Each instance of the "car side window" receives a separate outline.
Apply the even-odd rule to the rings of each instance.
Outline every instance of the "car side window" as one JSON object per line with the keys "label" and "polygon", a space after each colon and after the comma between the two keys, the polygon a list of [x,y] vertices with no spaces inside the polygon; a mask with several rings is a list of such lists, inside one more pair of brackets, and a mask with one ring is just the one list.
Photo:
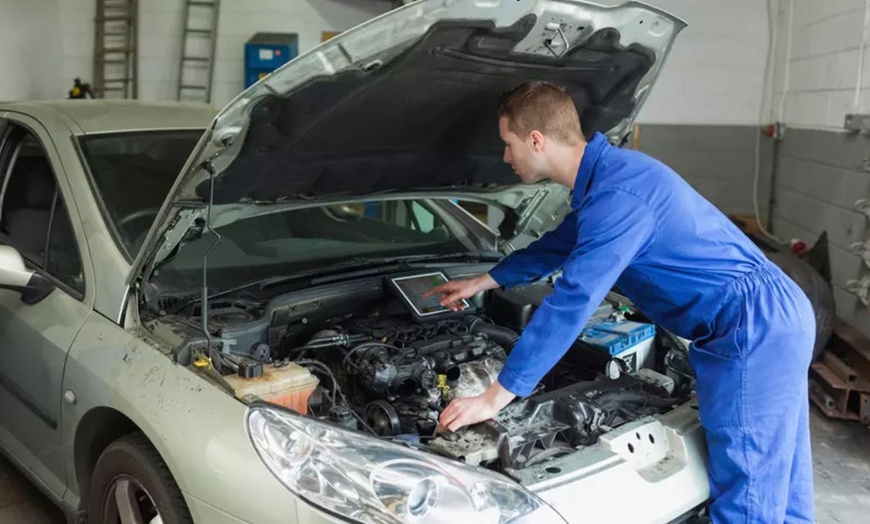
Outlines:
{"label": "car side window", "polygon": [[413,201],[411,205],[411,213],[413,214],[414,218],[412,225],[415,229],[417,228],[424,233],[428,233],[432,231],[439,220],[430,210],[424,207],[418,201]]}
{"label": "car side window", "polygon": [[48,157],[42,145],[32,133],[16,126],[15,132],[10,135],[12,153],[4,166],[5,175],[2,188],[2,207],[0,211],[0,241],[17,249],[29,263],[51,275],[80,294],[84,294],[84,283],[81,258],[67,210]]}
{"label": "car side window", "polygon": [[434,213],[417,200],[401,200],[399,201],[385,201],[369,202],[365,204],[362,212],[366,218],[408,230],[416,231],[427,234],[440,225],[441,221]]}

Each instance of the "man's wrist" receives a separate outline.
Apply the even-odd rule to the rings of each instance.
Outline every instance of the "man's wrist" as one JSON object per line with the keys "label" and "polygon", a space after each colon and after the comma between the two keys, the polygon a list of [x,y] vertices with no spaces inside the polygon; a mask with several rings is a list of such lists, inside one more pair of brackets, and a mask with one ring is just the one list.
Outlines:
{"label": "man's wrist", "polygon": [[498,288],[499,284],[495,280],[489,273],[485,273],[477,277],[476,287],[478,293]]}
{"label": "man's wrist", "polygon": [[505,388],[496,380],[484,393],[483,395],[486,401],[496,412],[499,411],[512,401],[517,396]]}

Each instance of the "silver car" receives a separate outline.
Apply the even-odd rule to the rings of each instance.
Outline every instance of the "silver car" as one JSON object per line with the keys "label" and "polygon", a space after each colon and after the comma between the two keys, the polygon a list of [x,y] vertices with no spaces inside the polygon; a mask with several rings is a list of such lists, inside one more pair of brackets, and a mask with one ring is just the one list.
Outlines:
{"label": "silver car", "polygon": [[[523,187],[502,160],[494,110],[501,92],[531,78],[563,83],[581,107],[584,129],[625,140],[683,22],[659,10],[633,1],[613,8],[570,0],[423,0],[374,19],[306,53],[240,95],[216,116],[208,109],[182,105],[92,101],[0,105],[0,443],[4,453],[76,522],[114,523],[457,522],[671,522],[696,516],[709,496],[703,442],[684,341],[657,327],[615,292],[608,296],[570,353],[528,399],[518,399],[491,421],[443,435],[436,431],[439,413],[451,399],[476,394],[492,383],[516,338],[558,275],[476,297],[458,316],[421,296],[440,280],[481,273],[561,220],[568,207],[568,191],[548,183]],[[603,325],[623,332],[602,341]]]}

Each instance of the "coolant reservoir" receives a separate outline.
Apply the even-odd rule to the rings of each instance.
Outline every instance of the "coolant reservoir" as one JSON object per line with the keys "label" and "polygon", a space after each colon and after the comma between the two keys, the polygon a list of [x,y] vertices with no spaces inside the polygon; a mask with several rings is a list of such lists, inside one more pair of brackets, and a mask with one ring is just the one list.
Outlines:
{"label": "coolant reservoir", "polygon": [[307,369],[293,363],[289,363],[280,367],[270,364],[263,366],[263,375],[256,378],[243,378],[237,375],[231,375],[224,378],[234,391],[236,396],[240,399],[248,395],[291,409],[302,414],[307,414],[308,400],[319,382],[316,376],[312,375]]}
{"label": "coolant reservoir", "polygon": [[496,359],[487,356],[484,360],[460,364],[460,378],[450,392],[450,398],[465,398],[479,395],[485,392],[496,380],[503,366],[502,362]]}

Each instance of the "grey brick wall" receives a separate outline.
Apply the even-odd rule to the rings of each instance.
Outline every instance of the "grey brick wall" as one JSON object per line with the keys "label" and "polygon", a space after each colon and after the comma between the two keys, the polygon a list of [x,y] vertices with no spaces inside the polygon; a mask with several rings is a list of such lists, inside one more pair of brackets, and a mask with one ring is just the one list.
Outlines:
{"label": "grey brick wall", "polygon": [[775,202],[773,210],[773,229],[775,234],[786,239],[799,238],[811,245],[823,231],[827,231],[829,240],[833,283],[838,316],[870,336],[870,310],[845,288],[849,280],[861,278],[868,270],[861,258],[850,250],[850,246],[856,242],[864,242],[870,233],[867,217],[854,209],[857,199],[870,198],[870,173],[863,170],[864,159],[870,156],[870,137],[825,130],[789,129],[779,147],[775,183]]}
{"label": "grey brick wall", "polygon": [[[697,191],[727,214],[752,215],[753,211],[752,190],[757,127],[748,126],[640,124],[637,140],[637,148],[667,164],[691,184]],[[762,217],[765,218],[769,199],[770,178],[772,155],[772,142],[763,138],[761,142],[759,200]]]}
{"label": "grey brick wall", "polygon": [[[771,226],[774,233],[785,240],[800,239],[812,246],[824,230],[828,234],[834,292],[838,316],[870,336],[870,311],[846,287],[848,281],[870,274],[870,268],[850,249],[853,243],[866,241],[870,236],[870,221],[854,207],[858,199],[870,199],[870,173],[863,169],[865,158],[870,157],[870,137],[827,130],[789,128],[777,150],[773,209]],[[726,213],[753,215],[752,192],[756,126],[673,125],[641,124],[637,147],[672,167],[705,197]],[[759,199],[762,217],[766,219],[774,149],[772,141],[762,137],[759,190]]]}

